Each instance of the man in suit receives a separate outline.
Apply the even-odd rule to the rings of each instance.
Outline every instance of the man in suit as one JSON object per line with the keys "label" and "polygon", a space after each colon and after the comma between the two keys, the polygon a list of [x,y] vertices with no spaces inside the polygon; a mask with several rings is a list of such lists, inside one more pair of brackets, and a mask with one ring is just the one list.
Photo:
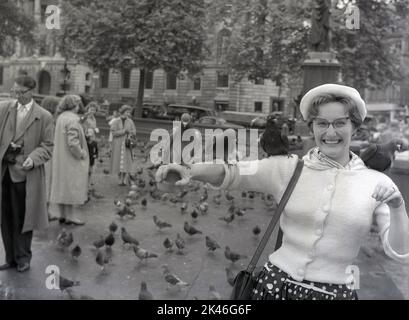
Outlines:
{"label": "man in suit", "polygon": [[31,246],[33,230],[43,229],[48,226],[46,199],[44,165],[52,156],[53,144],[53,119],[50,113],[38,105],[32,98],[33,90],[36,86],[35,80],[25,74],[15,79],[11,92],[17,100],[8,101],[0,104],[0,170],[1,174],[0,195],[0,219],[2,239],[5,250],[5,264],[0,266],[0,270],[15,268],[20,272],[29,271],[31,258]]}

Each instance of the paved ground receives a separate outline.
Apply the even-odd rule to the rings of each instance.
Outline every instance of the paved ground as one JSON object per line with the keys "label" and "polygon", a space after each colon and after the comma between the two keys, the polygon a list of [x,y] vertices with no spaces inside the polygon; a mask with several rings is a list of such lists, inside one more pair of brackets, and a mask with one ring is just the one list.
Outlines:
{"label": "paved ground", "polygon": [[[156,299],[191,299],[195,297],[202,299],[208,298],[208,285],[214,285],[224,298],[228,298],[231,288],[226,279],[225,268],[229,267],[235,273],[247,265],[248,259],[232,266],[225,258],[222,250],[218,250],[213,254],[207,252],[203,234],[190,237],[183,231],[183,221],[193,222],[189,214],[192,210],[189,204],[188,214],[181,215],[180,206],[159,200],[154,201],[147,195],[148,205],[146,209],[142,209],[139,205],[135,205],[136,215],[134,219],[120,220],[114,213],[113,200],[117,198],[123,199],[128,191],[128,187],[119,187],[115,178],[102,172],[107,165],[107,159],[98,166],[96,174],[96,185],[99,192],[105,194],[106,198],[92,201],[77,210],[79,215],[87,224],[81,227],[66,227],[74,236],[74,244],[80,244],[83,252],[78,261],[74,261],[67,250],[63,251],[56,246],[55,240],[62,227],[55,221],[46,232],[36,232],[33,242],[33,253],[32,268],[27,273],[19,274],[15,270],[0,272],[0,282],[14,290],[14,297],[18,299],[66,299],[67,295],[57,290],[48,290],[45,285],[47,275],[45,271],[47,266],[54,265],[59,267],[63,276],[80,281],[81,285],[75,288],[75,293],[91,296],[97,299],[137,299],[141,281],[146,281],[150,290]],[[232,249],[250,257],[256,248],[259,239],[254,237],[251,230],[257,224],[263,229],[271,218],[273,211],[269,211],[259,196],[253,200],[242,200],[241,193],[232,192],[240,205],[255,208],[247,211],[244,217],[238,218],[229,225],[217,219],[226,214],[229,204],[223,196],[221,205],[214,204],[211,197],[216,193],[212,191],[209,195],[210,210],[207,215],[200,215],[194,226],[219,242],[222,246],[229,245]],[[356,262],[360,269],[361,278],[359,294],[360,299],[409,299],[409,267],[398,264],[385,256],[380,248],[378,238],[369,234],[367,244],[360,254]],[[115,236],[116,240],[112,250],[113,256],[112,261],[103,272],[95,262],[95,250],[90,244],[101,235],[107,235],[108,226],[113,220],[120,226],[125,226],[129,233],[140,241],[141,247],[158,253],[159,257],[143,264],[139,263],[132,250],[122,245],[118,231]],[[186,291],[176,292],[166,290],[167,285],[162,275],[161,264],[167,264],[174,273],[190,284]],[[176,233],[180,233],[186,240],[185,255],[179,255],[174,252],[166,252],[162,244],[166,237],[176,238]],[[155,214],[171,223],[173,227],[159,232],[151,219]],[[190,203],[198,201],[203,193],[202,189],[196,193],[190,192],[185,199]],[[0,249],[0,261],[4,261],[4,251]],[[272,241],[266,251],[270,251],[274,245]],[[260,260],[265,262],[266,252]]]}

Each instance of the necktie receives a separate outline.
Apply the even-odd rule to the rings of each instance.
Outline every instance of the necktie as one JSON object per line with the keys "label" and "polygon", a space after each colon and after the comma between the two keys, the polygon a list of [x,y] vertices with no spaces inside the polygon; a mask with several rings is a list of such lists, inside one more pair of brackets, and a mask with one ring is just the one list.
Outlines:
{"label": "necktie", "polygon": [[19,105],[18,108],[17,112],[16,127],[16,132],[20,132],[21,128],[22,130],[21,126],[24,122],[24,120],[27,114],[27,109],[26,105]]}

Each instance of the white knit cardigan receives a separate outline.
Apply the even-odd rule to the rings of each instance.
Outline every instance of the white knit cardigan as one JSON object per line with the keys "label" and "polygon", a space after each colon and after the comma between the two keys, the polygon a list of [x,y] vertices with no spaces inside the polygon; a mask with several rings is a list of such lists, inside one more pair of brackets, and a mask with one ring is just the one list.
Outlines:
{"label": "white knit cardigan", "polygon": [[[298,281],[305,280],[335,284],[349,284],[353,282],[353,277],[350,272],[351,267],[375,217],[385,253],[390,257],[401,262],[409,262],[409,254],[398,254],[389,244],[388,237],[391,211],[387,205],[377,202],[371,196],[378,182],[385,181],[397,188],[391,179],[384,174],[367,168],[359,157],[354,154],[348,165],[342,168],[336,168],[311,157],[311,152],[304,157],[304,169],[280,219],[280,225],[284,233],[282,247],[269,256],[269,261]],[[282,155],[254,161],[240,162],[236,165],[225,165],[225,177],[223,183],[216,189],[240,189],[258,191],[273,195],[277,201],[281,198],[297,164],[298,157],[294,155],[290,158]],[[393,211],[405,210],[404,206]]]}

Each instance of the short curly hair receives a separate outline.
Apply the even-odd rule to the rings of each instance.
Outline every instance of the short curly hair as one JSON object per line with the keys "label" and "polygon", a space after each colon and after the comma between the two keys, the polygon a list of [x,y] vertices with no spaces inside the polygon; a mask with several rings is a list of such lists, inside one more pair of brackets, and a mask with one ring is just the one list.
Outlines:
{"label": "short curly hair", "polygon": [[345,106],[349,117],[355,129],[361,127],[362,121],[361,116],[359,112],[358,108],[355,103],[352,99],[344,96],[340,96],[333,94],[323,94],[318,96],[317,96],[312,100],[311,105],[309,111],[307,122],[309,127],[311,128],[312,122],[314,118],[318,116],[319,112],[319,107],[322,105],[333,102],[338,102]]}

